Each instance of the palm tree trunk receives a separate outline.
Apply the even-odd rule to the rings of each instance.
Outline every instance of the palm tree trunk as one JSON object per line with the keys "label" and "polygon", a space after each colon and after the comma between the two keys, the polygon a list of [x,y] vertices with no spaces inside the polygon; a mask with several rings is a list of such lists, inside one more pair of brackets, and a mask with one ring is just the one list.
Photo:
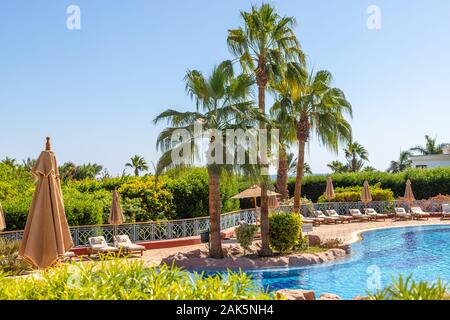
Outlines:
{"label": "palm tree trunk", "polygon": [[209,253],[211,258],[219,259],[223,258],[223,253],[221,241],[221,232],[220,228],[221,210],[220,187],[220,177],[216,169],[208,166],[209,188],[209,200],[210,222],[210,249]]}
{"label": "palm tree trunk", "polygon": [[305,146],[307,141],[309,137],[309,133],[310,127],[307,116],[307,115],[302,114],[300,120],[297,125],[297,137],[299,144],[297,164],[296,180],[295,184],[294,199],[294,207],[293,211],[296,213],[300,213],[300,204],[302,184],[302,180],[304,172],[304,166]]}
{"label": "palm tree trunk", "polygon": [[139,175],[139,171],[138,168],[135,168],[134,172],[136,177],[140,176]]}
{"label": "palm tree trunk", "polygon": [[279,156],[278,163],[277,176],[276,191],[281,194],[281,199],[284,200],[288,199],[289,195],[288,194],[287,181],[288,183],[288,160],[287,158],[285,149],[281,146],[279,149]]}
{"label": "palm tree trunk", "polygon": [[[267,192],[267,186],[268,180],[266,174],[260,178],[262,178],[261,186],[261,205],[260,209],[261,231],[261,249],[259,253],[260,256],[270,256],[273,254],[270,248],[269,231],[269,204]],[[267,82],[267,76],[264,71],[264,63],[261,63],[258,68],[257,76],[258,88],[258,103],[259,109],[261,113],[265,114],[265,89]],[[266,125],[264,121],[260,121],[259,126],[260,129],[266,129]],[[261,168],[268,167],[265,163]]]}
{"label": "palm tree trunk", "polygon": [[300,213],[300,203],[301,195],[302,183],[304,164],[305,144],[307,143],[304,141],[299,141],[298,159],[297,164],[297,168],[295,185],[294,198],[294,210],[292,210],[296,213]]}

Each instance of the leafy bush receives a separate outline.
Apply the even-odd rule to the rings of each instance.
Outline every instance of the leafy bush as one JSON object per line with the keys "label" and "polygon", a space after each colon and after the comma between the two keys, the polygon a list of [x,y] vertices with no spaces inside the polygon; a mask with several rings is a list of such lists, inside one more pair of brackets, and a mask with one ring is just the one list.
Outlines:
{"label": "leafy bush", "polygon": [[[361,196],[363,188],[362,186],[354,186],[350,187],[339,187],[335,188],[335,197],[331,202],[356,202],[361,201]],[[394,195],[392,191],[388,189],[382,189],[380,182],[374,185],[369,187],[372,197],[372,201],[394,201]],[[325,195],[321,195],[318,200],[319,203],[323,203],[328,202],[325,197]]]}
{"label": "leafy bush", "polygon": [[20,241],[8,241],[4,239],[0,238],[0,272],[12,276],[21,275],[30,270],[30,265],[25,261],[19,258],[19,253]]}
{"label": "leafy bush", "polygon": [[[450,167],[440,167],[442,168],[418,169],[410,169],[400,173],[374,172],[345,173],[332,175],[334,187],[343,187],[362,186],[365,180],[368,180],[369,184],[373,185],[380,182],[380,188],[392,190],[395,198],[403,196],[407,179],[411,179],[413,189],[416,199],[426,199],[440,194],[450,194]],[[317,176],[312,175],[303,177],[302,191],[302,195],[316,202],[326,189],[327,176],[323,175]],[[293,195],[295,183],[295,179],[290,179],[288,183],[290,194]]]}
{"label": "leafy bush", "polygon": [[443,283],[440,279],[435,283],[431,283],[424,281],[415,282],[412,278],[412,274],[405,279],[399,274],[398,279],[393,278],[393,283],[385,288],[373,294],[369,293],[369,298],[375,300],[441,300],[448,299],[447,292],[449,288],[448,285]]}
{"label": "leafy bush", "polygon": [[269,227],[270,243],[273,249],[282,253],[291,250],[294,246],[298,244],[301,239],[301,230],[302,224],[300,216],[298,214],[290,213],[271,213],[269,217]]}
{"label": "leafy bush", "polygon": [[256,225],[252,224],[242,223],[242,224],[238,226],[235,230],[237,240],[240,245],[244,250],[244,254],[245,254],[245,250],[248,250],[254,239],[255,234],[257,230],[258,229]]}
{"label": "leafy bush", "polygon": [[139,199],[143,210],[136,212],[134,216],[136,221],[143,221],[156,220],[159,218],[170,218],[170,214],[173,214],[174,206],[172,202],[173,196],[171,192],[163,187],[167,183],[168,179],[164,177],[160,177],[158,181],[156,181],[154,176],[146,176],[141,178],[136,177],[121,185],[119,192],[123,199]]}
{"label": "leafy bush", "polygon": [[105,222],[111,205],[112,194],[106,191],[97,191],[93,193],[82,193],[74,188],[66,187],[62,189],[66,216],[68,221],[69,225],[84,225],[101,224]]}
{"label": "leafy bush", "polygon": [[[170,178],[166,184],[166,188],[173,194],[173,203],[175,207],[175,213],[174,218],[179,219],[207,216],[209,213],[209,192],[208,173],[206,168],[186,168],[182,169],[172,169],[165,175]],[[224,174],[221,177],[220,191],[222,206],[222,212],[236,211],[239,207],[239,202],[230,198],[235,194],[239,192],[235,177]]]}
{"label": "leafy bush", "polygon": [[145,266],[143,261],[128,261],[116,259],[93,264],[81,263],[64,264],[58,267],[45,271],[38,277],[17,278],[13,279],[0,276],[0,300],[7,300],[160,300],[222,300],[273,299],[274,295],[261,291],[250,277],[242,273],[229,273],[223,277],[218,275],[210,277],[196,273],[192,274],[174,267],[163,266],[156,268],[149,268]]}

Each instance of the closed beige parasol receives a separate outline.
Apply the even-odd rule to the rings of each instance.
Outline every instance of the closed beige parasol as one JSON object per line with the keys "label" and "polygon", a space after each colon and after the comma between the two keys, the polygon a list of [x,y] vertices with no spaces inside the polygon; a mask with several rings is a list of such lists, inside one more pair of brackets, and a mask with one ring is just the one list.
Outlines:
{"label": "closed beige parasol", "polygon": [[32,170],[33,175],[37,178],[37,183],[27,221],[20,246],[19,254],[38,268],[43,269],[52,265],[73,246],[73,242],[65,214],[64,206],[60,183],[57,163],[55,155],[51,149],[50,138],[47,138],[46,149],[41,154]]}

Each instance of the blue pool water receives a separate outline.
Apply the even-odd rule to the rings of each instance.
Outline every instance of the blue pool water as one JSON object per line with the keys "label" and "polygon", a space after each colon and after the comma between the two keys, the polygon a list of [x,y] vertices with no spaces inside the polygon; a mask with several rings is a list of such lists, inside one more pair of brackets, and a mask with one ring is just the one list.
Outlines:
{"label": "blue pool water", "polygon": [[384,229],[365,232],[362,236],[363,240],[352,245],[352,254],[344,260],[337,262],[312,267],[247,271],[259,285],[274,290],[285,288],[292,289],[311,289],[319,293],[329,292],[337,294],[345,299],[350,299],[358,295],[366,295],[368,291],[373,291],[379,286],[383,287],[391,282],[391,275],[401,274],[405,276],[413,273],[413,278],[419,280],[436,281],[439,277],[445,281],[450,281],[450,226],[425,226],[421,227],[411,227]]}

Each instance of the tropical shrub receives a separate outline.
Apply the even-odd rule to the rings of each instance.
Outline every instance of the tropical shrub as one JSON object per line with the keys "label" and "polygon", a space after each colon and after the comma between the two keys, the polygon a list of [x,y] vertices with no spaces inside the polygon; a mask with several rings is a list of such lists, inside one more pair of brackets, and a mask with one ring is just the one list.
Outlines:
{"label": "tropical shrub", "polygon": [[0,300],[176,300],[233,300],[274,299],[275,295],[262,291],[245,273],[234,273],[230,272],[224,276],[217,275],[210,277],[203,274],[192,274],[174,267],[163,266],[156,268],[149,268],[145,266],[143,261],[128,261],[117,259],[94,264],[82,263],[64,264],[41,273],[39,277],[6,278],[0,274]]}
{"label": "tropical shrub", "polygon": [[258,229],[256,225],[252,224],[242,223],[242,224],[238,226],[235,230],[236,236],[236,238],[239,244],[244,250],[244,254],[245,254],[245,250],[248,250],[254,239],[255,234],[257,230]]}
{"label": "tropical shrub", "polygon": [[[362,186],[354,186],[350,187],[339,187],[335,188],[335,197],[331,202],[356,202],[361,201],[361,196],[363,188]],[[392,191],[388,189],[382,189],[380,183],[369,187],[372,197],[372,201],[394,201],[394,195]],[[318,199],[318,203],[323,203],[328,202],[325,197],[325,195],[321,195]]]}
{"label": "tropical shrub", "polygon": [[302,224],[300,216],[298,214],[290,213],[271,213],[269,217],[269,226],[270,244],[273,249],[279,252],[283,253],[290,250],[301,241],[301,230]]}
{"label": "tropical shrub", "polygon": [[432,283],[424,281],[413,281],[412,274],[404,279],[400,274],[397,279],[393,277],[393,283],[381,290],[377,290],[375,293],[369,293],[369,298],[375,300],[444,300],[449,300],[447,293],[449,286],[440,279],[435,283]]}
{"label": "tropical shrub", "polygon": [[10,241],[0,238],[0,274],[3,273],[12,276],[21,275],[30,270],[31,269],[29,264],[23,260],[19,258],[19,253],[20,241]]}

